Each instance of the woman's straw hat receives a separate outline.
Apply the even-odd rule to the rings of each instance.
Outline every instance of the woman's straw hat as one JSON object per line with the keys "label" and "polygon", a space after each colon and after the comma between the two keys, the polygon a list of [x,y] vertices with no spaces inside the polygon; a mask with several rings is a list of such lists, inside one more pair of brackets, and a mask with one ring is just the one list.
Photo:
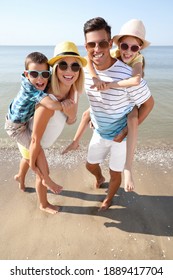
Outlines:
{"label": "woman's straw hat", "polygon": [[85,67],[87,63],[87,60],[83,57],[80,56],[77,46],[72,42],[68,41],[64,42],[63,42],[55,46],[54,53],[54,57],[49,60],[48,62],[50,66],[53,66],[55,62],[59,60],[64,57],[73,57],[78,58],[81,62],[83,67]]}
{"label": "woman's straw hat", "polygon": [[113,38],[114,43],[117,45],[120,38],[124,36],[133,36],[139,38],[143,43],[141,47],[142,50],[150,45],[150,42],[146,40],[145,39],[145,35],[146,33],[144,25],[142,21],[137,19],[133,19],[129,21],[122,26],[118,35],[115,35]]}

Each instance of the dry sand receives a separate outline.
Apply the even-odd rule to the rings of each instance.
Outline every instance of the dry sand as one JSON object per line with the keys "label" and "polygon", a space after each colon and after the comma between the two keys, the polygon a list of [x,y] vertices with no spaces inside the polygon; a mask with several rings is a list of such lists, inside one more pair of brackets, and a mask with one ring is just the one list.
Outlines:
{"label": "dry sand", "polygon": [[[85,168],[85,160],[86,152],[85,148],[80,151],[61,156],[57,150],[47,151],[51,172],[51,177],[60,184],[64,185],[64,190],[60,195],[48,194],[50,202],[61,206],[61,211],[55,215],[48,214],[39,210],[34,185],[34,175],[30,170],[26,181],[27,189],[24,193],[19,190],[17,182],[12,179],[18,169],[19,157],[18,151],[1,150],[0,154],[1,158],[0,213],[1,230],[0,235],[0,260],[109,260],[136,260],[173,260],[173,196],[172,167],[169,162],[157,158],[156,162],[145,158],[147,152],[137,155],[134,165],[134,177],[136,185],[135,191],[131,193],[125,193],[123,189],[123,183],[113,201],[113,205],[106,211],[98,212],[99,207],[107,192],[107,183],[100,189],[94,189],[93,184],[93,177]],[[109,177],[107,163],[101,167],[108,183]],[[171,155],[168,150],[168,157]]]}

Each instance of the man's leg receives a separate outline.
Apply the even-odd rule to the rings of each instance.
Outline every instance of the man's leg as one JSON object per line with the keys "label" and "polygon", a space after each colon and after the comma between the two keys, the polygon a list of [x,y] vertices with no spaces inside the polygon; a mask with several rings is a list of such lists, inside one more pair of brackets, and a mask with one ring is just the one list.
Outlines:
{"label": "man's leg", "polygon": [[87,170],[94,175],[96,179],[95,185],[96,189],[97,187],[98,189],[105,180],[104,176],[102,174],[101,169],[99,165],[100,164],[91,164],[87,162],[86,165]]}

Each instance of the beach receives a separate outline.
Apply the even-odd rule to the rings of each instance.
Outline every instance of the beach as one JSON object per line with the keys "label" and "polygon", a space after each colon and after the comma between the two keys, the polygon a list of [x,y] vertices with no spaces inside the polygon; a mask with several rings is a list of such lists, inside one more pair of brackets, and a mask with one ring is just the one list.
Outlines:
{"label": "beach", "polygon": [[58,147],[46,150],[52,178],[64,187],[62,193],[58,195],[48,192],[49,202],[60,206],[60,212],[54,215],[49,214],[39,210],[34,185],[34,175],[30,170],[26,182],[26,192],[19,191],[17,182],[12,179],[17,171],[20,158],[19,150],[12,148],[0,149],[1,167],[0,205],[1,209],[0,222],[2,226],[0,233],[0,260],[7,260],[130,260],[173,260],[172,244],[173,240],[173,214],[172,207],[173,203],[172,172],[173,146],[159,147],[159,151],[147,148],[148,155],[144,148],[138,147],[135,156],[133,173],[136,187],[134,192],[126,193],[123,188],[123,182],[111,206],[108,210],[99,212],[98,210],[106,194],[109,179],[108,166],[108,158],[102,166],[106,181],[99,190],[94,188],[94,177],[85,169],[85,163],[87,148],[87,143],[82,143],[78,150],[61,156],[61,152],[68,143],[60,142]]}

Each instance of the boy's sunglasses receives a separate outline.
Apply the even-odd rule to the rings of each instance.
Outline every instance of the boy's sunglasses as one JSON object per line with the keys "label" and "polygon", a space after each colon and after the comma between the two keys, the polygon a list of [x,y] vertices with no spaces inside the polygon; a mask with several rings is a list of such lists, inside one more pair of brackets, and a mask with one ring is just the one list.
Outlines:
{"label": "boy's sunglasses", "polygon": [[105,40],[103,40],[99,42],[90,42],[86,43],[86,48],[89,49],[96,48],[94,47],[99,46],[101,48],[108,48],[109,46],[109,42]]}
{"label": "boy's sunglasses", "polygon": [[32,70],[28,70],[27,73],[33,78],[38,78],[38,76],[42,76],[40,77],[47,79],[50,77],[51,73],[50,71],[40,71]]}
{"label": "boy's sunglasses", "polygon": [[58,66],[61,71],[66,71],[70,66],[70,69],[74,72],[78,72],[80,70],[81,66],[76,62],[75,62],[71,64],[67,64],[67,62],[66,61],[62,61],[58,63]]}
{"label": "boy's sunglasses", "polygon": [[124,51],[129,49],[129,47],[131,51],[134,52],[138,52],[139,51],[141,47],[138,45],[130,45],[126,43],[120,43],[120,47],[122,51],[123,50]]}

